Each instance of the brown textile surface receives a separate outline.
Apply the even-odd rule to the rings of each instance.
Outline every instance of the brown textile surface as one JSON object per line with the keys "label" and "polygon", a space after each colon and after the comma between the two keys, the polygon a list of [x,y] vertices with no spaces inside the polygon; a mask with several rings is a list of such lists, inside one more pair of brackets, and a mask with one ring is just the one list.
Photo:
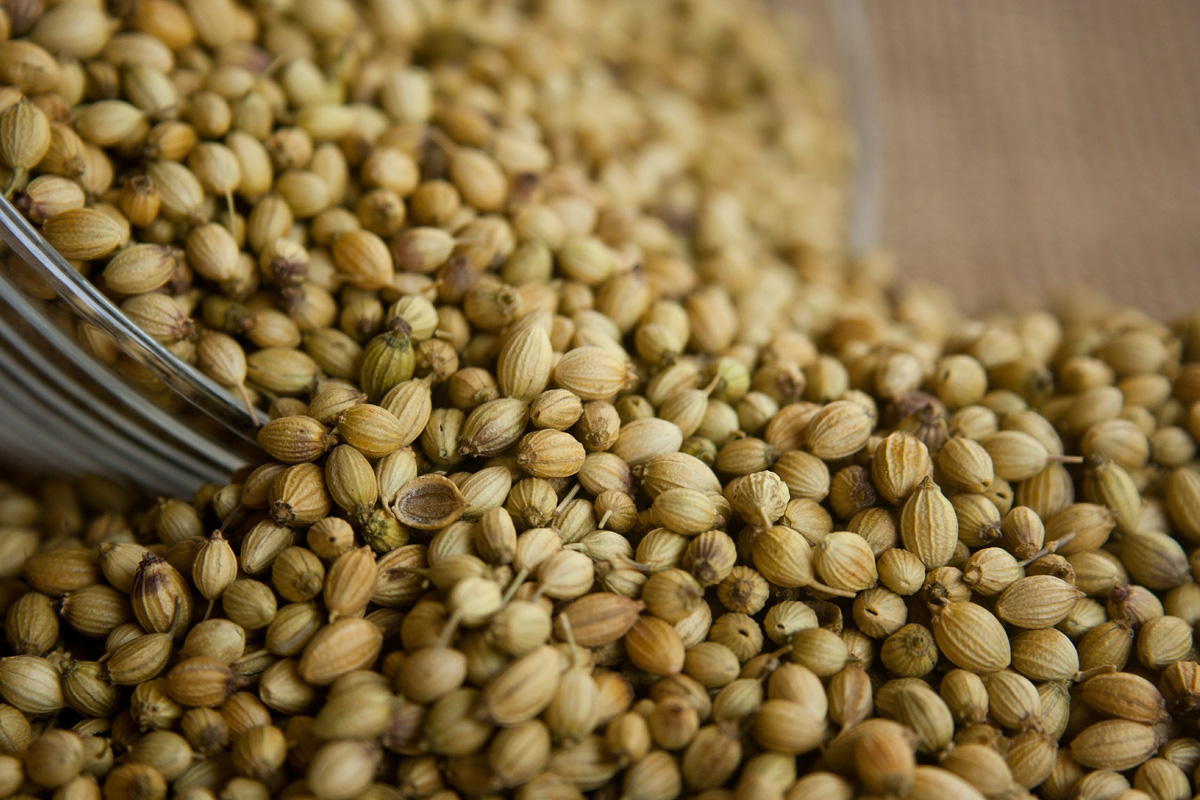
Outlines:
{"label": "brown textile surface", "polygon": [[901,276],[942,281],[970,311],[1026,304],[1051,301],[1083,284],[1167,319],[1200,308],[1200,1],[1177,0],[863,0],[873,41],[885,174],[881,241],[895,251]]}

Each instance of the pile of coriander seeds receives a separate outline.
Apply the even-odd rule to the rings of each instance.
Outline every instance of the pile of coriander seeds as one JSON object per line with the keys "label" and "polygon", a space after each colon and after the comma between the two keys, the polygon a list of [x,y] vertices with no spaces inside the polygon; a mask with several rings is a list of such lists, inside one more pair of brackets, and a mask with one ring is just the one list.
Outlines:
{"label": "pile of coriander seeds", "polygon": [[[832,81],[807,65],[788,28],[765,3],[742,0],[278,0],[240,5],[229,0],[13,0],[0,13],[0,180],[31,222],[141,328],[272,419],[257,432],[265,460],[187,498],[145,499],[104,479],[0,483],[0,798],[71,800],[491,800],[858,800],[1190,800],[1200,782],[1200,675],[1192,639],[1200,614],[1200,461],[1200,314],[1169,327],[1135,311],[1081,301],[1060,310],[966,319],[936,290],[897,285],[886,257],[851,258],[843,246],[851,154]],[[170,394],[100,330],[79,322],[78,339],[142,390]],[[54,294],[11,254],[5,267],[36,297]]]}

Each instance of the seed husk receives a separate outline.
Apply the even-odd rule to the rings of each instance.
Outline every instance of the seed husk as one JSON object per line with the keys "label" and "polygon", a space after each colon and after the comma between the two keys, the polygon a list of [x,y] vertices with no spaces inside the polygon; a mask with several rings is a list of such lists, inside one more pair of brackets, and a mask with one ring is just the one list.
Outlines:
{"label": "seed husk", "polygon": [[712,498],[703,493],[688,489],[672,489],[659,494],[654,500],[652,508],[659,523],[672,531],[686,535],[696,535],[720,526],[723,521]]}
{"label": "seed husk", "polygon": [[1135,767],[1152,757],[1160,745],[1158,734],[1149,726],[1126,720],[1109,720],[1093,724],[1082,731],[1070,742],[1071,755],[1081,764],[1088,767],[1121,771]]}
{"label": "seed husk", "polygon": [[990,454],[980,443],[965,437],[954,437],[947,441],[938,454],[938,464],[945,478],[954,488],[967,492],[982,492],[991,484],[995,476],[994,469]]}
{"label": "seed husk", "polygon": [[171,636],[161,633],[153,633],[141,636],[121,645],[111,652],[111,656],[105,664],[110,680],[117,685],[136,685],[156,677],[166,666],[171,653]]}
{"label": "seed husk", "polygon": [[121,311],[149,335],[161,343],[171,345],[190,338],[194,332],[194,323],[171,298],[161,294],[152,293],[134,296],[121,303]]}
{"label": "seed husk", "polygon": [[461,516],[466,507],[466,502],[457,486],[447,478],[434,474],[412,480],[401,489],[392,505],[397,519],[404,524],[423,530],[436,530],[449,524]]}
{"label": "seed husk", "polygon": [[51,649],[58,637],[59,628],[50,597],[39,593],[30,593],[20,598],[9,607],[5,620],[6,636],[9,645],[16,654],[41,656]]}
{"label": "seed husk", "polygon": [[125,248],[115,255],[106,266],[103,273],[104,279],[108,286],[118,293],[134,295],[153,291],[166,284],[178,265],[178,256],[176,251],[170,247],[148,244],[139,244]]}
{"label": "seed husk", "polygon": [[12,85],[24,92],[32,93],[51,90],[58,85],[60,73],[59,66],[51,54],[35,42],[24,40],[4,41],[3,49],[0,53],[0,69],[3,73],[5,83]]}
{"label": "seed husk", "polygon": [[932,629],[939,648],[952,662],[961,667],[981,674],[998,671],[1007,667],[1011,661],[1011,650],[1007,635],[998,619],[980,605],[968,602],[951,602],[942,607],[933,620]]}
{"label": "seed husk", "polygon": [[[545,389],[551,377],[553,357],[553,351],[549,336],[543,328],[532,326],[518,332],[507,340],[499,355],[496,371],[496,378],[500,391],[509,397],[530,402]],[[573,392],[582,399],[591,399]],[[570,392],[571,386],[563,386]]]}
{"label": "seed husk", "polygon": [[517,462],[520,467],[535,477],[542,478],[565,478],[575,475],[583,465],[586,455],[584,448],[575,438],[566,432],[549,429],[529,433],[522,438],[518,448]]}
{"label": "seed husk", "polygon": [[76,260],[87,260],[100,258],[113,252],[125,239],[126,235],[120,224],[107,214],[94,208],[77,208],[63,211],[47,220],[43,227],[43,234],[52,246],[65,258]]}
{"label": "seed husk", "polygon": [[316,555],[304,548],[295,546],[284,549],[274,560],[271,571],[271,583],[277,593],[285,599],[295,602],[304,602],[313,598],[321,591],[324,579],[325,567]]}
{"label": "seed husk", "polygon": [[83,547],[65,547],[39,551],[28,556],[23,563],[23,577],[35,590],[51,596],[59,596],[71,591],[82,589],[96,582],[99,569],[98,560],[93,552]]}
{"label": "seed husk", "polygon": [[1124,618],[1103,622],[1088,629],[1079,642],[1078,648],[1081,669],[1087,671],[1098,668],[1111,667],[1118,670],[1123,669],[1132,650],[1135,636],[1130,624]]}
{"label": "seed husk", "polygon": [[540,713],[553,701],[561,673],[561,657],[556,649],[547,645],[540,647],[512,664],[499,674],[484,688],[481,698],[489,718],[500,725],[512,725],[532,718]]}
{"label": "seed husk", "polygon": [[353,447],[369,458],[380,458],[388,455],[402,447],[408,434],[393,414],[383,407],[370,404],[361,404],[350,407],[339,416],[336,431],[345,443]]}
{"label": "seed husk", "polygon": [[1013,668],[1022,674],[1034,680],[1073,680],[1079,671],[1079,656],[1074,645],[1066,635],[1055,629],[1038,629],[1019,634],[1012,641],[1012,658]]}
{"label": "seed husk", "polygon": [[642,670],[657,675],[671,675],[683,670],[685,651],[678,634],[670,624],[657,618],[642,616],[630,629],[626,638],[626,645],[631,661]]}
{"label": "seed husk", "polygon": [[325,604],[331,614],[342,616],[351,616],[366,608],[375,590],[378,578],[378,568],[375,556],[370,547],[362,547],[344,554],[338,558],[330,568],[323,585],[323,596]]}
{"label": "seed husk", "polygon": [[227,280],[233,277],[237,269],[239,247],[232,234],[223,226],[216,223],[208,223],[192,229],[186,238],[185,251],[189,263],[201,276],[216,281]]}
{"label": "seed husk", "polygon": [[191,590],[183,576],[170,564],[148,552],[141,560],[134,578],[132,597],[133,611],[139,623],[146,629],[153,632],[170,634],[172,638],[182,639],[191,623]]}
{"label": "seed husk", "polygon": [[268,626],[274,618],[277,610],[277,602],[275,594],[270,587],[260,581],[240,577],[222,594],[222,607],[228,617],[247,631],[256,630]]}
{"label": "seed husk", "polygon": [[1171,517],[1182,533],[1193,541],[1200,540],[1200,472],[1183,466],[1172,471],[1167,487],[1166,498]]}
{"label": "seed husk", "polygon": [[219,706],[231,696],[240,684],[239,678],[228,665],[217,659],[206,656],[196,656],[180,662],[167,673],[166,688],[171,698],[184,707],[203,707],[214,708]]}
{"label": "seed husk", "polygon": [[873,731],[857,740],[855,750],[855,760],[860,778],[868,789],[880,794],[890,794],[905,795],[911,790],[915,771],[915,756],[910,739],[887,731]]}
{"label": "seed husk", "polygon": [[867,541],[857,534],[846,531],[832,533],[822,539],[814,549],[813,556],[816,571],[826,584],[838,589],[859,592],[872,587],[878,579],[874,556]]}
{"label": "seed husk", "polygon": [[493,456],[502,453],[521,439],[529,418],[529,405],[521,399],[503,398],[483,403],[471,411],[466,420],[459,438],[459,451],[464,455]]}
{"label": "seed husk", "polygon": [[807,448],[813,455],[828,461],[852,455],[865,445],[872,429],[874,421],[870,412],[861,405],[852,401],[840,400],[828,404],[814,416],[808,427]]}
{"label": "seed husk", "polygon": [[1114,511],[1116,528],[1125,534],[1135,532],[1141,513],[1140,503],[1136,486],[1127,471],[1112,461],[1102,461],[1088,467],[1085,475],[1084,494],[1087,499],[1100,505],[1106,506]]}
{"label": "seed husk", "polygon": [[404,433],[400,438],[403,447],[409,445],[418,438],[428,422],[432,409],[431,393],[428,382],[421,380],[408,380],[400,383],[390,389],[381,401],[382,405],[396,417]]}
{"label": "seed husk", "polygon": [[217,618],[206,620],[193,626],[185,639],[181,652],[183,656],[205,656],[214,658],[230,665],[244,655],[246,634],[243,628],[230,620]]}
{"label": "seed husk", "polygon": [[785,526],[773,526],[756,537],[752,546],[754,561],[767,580],[786,588],[797,588],[813,586],[833,594],[847,594],[841,590],[825,586],[816,581],[813,574],[812,549],[800,533]]}
{"label": "seed husk", "polygon": [[710,467],[695,457],[682,453],[667,453],[652,457],[646,462],[642,471],[642,484],[653,497],[668,489],[677,488],[692,489],[707,492],[720,492],[723,487]]}
{"label": "seed husk", "polygon": [[[391,254],[387,246],[380,237],[373,233],[363,230],[354,230],[343,233],[335,238],[332,249],[332,257],[337,268],[353,285],[366,289],[378,289],[390,284],[394,269]],[[318,180],[318,185],[324,186],[323,181]]]}
{"label": "seed husk", "polygon": [[306,682],[315,686],[329,685],[337,678],[354,670],[368,667],[377,659],[382,643],[382,631],[371,622],[361,618],[343,617],[322,628],[308,643],[298,664],[298,675]]}
{"label": "seed husk", "polygon": [[802,705],[789,700],[773,699],[763,703],[756,717],[754,725],[754,738],[763,746],[775,751],[798,755],[814,749],[820,741],[824,732],[823,722],[813,718]]}
{"label": "seed husk", "polygon": [[[900,504],[910,496],[924,479],[931,474],[933,465],[927,447],[918,438],[902,433],[893,433],[884,439],[876,449],[872,458],[872,476],[878,491],[891,503]],[[944,447],[939,453],[939,465],[945,451]]]}
{"label": "seed husk", "polygon": [[574,601],[561,611],[556,620],[555,627],[559,635],[565,638],[568,623],[576,644],[586,647],[597,647],[612,643],[623,637],[637,621],[644,604],[640,601],[610,593],[597,592]]}
{"label": "seed husk", "polygon": [[1185,552],[1180,544],[1166,534],[1155,531],[1135,531],[1126,534],[1121,541],[1121,561],[1131,576],[1137,583],[1154,590],[1167,590],[1179,585],[1189,578],[1189,571]]}
{"label": "seed husk", "polygon": [[85,755],[82,742],[76,734],[62,729],[48,732],[36,740],[26,754],[25,763],[26,776],[41,787],[54,788],[62,786],[78,775],[84,766]]}
{"label": "seed husk", "polygon": [[1072,609],[1082,593],[1059,578],[1049,575],[1035,575],[1018,579],[1001,593],[996,602],[996,614],[1001,620],[1023,628],[1049,628],[1061,621]]}
{"label": "seed husk", "polygon": [[1090,707],[1105,716],[1137,722],[1147,725],[1153,725],[1166,720],[1168,716],[1164,699],[1154,685],[1142,677],[1127,672],[1115,672],[1109,674],[1095,675],[1083,684],[1081,696]]}
{"label": "seed husk", "polygon": [[197,554],[191,570],[193,583],[201,596],[210,601],[217,599],[237,577],[237,559],[232,548],[220,533],[216,531],[204,541]]}
{"label": "seed husk", "polygon": [[[494,795],[578,797],[584,791],[656,800],[686,792],[743,797],[999,797],[1034,788],[1045,796],[1188,795],[1196,758],[1185,721],[1200,714],[1192,628],[1200,616],[1190,551],[1199,536],[1194,440],[1200,432],[1199,322],[1166,327],[1133,312],[1088,307],[967,321],[923,289],[892,292],[883,258],[847,259],[836,226],[846,151],[820,82],[794,75],[753,5],[728,13],[652,2],[605,10],[623,45],[571,9],[472,9],[437,15],[403,1],[301,0],[289,8],[244,7],[222,0],[140,1],[110,20],[90,5],[12,2],[0,21],[0,154],[21,208],[143,331],[272,420],[258,434],[272,461],[155,505],[89,483],[0,486],[0,596],[8,648],[1,663],[0,750],[30,755],[0,760],[0,794],[214,798]],[[140,385],[150,381],[105,333],[73,324],[90,351]],[[15,279],[33,296],[54,304],[53,288],[9,258]],[[70,735],[47,723],[63,706],[85,718]],[[85,750],[45,764],[44,754],[74,735]],[[813,192],[772,191],[797,166]],[[610,76],[592,76],[599,47]]]}
{"label": "seed husk", "polygon": [[561,357],[553,369],[553,379],[561,387],[573,392],[585,401],[608,400],[615,396],[626,384],[629,378],[627,364],[601,347],[576,347]]}
{"label": "seed husk", "polygon": [[96,662],[77,662],[65,663],[62,669],[62,687],[64,700],[67,706],[84,715],[91,717],[111,716],[117,713],[120,708],[121,698],[119,691],[109,682],[103,665]]}
{"label": "seed husk", "polygon": [[953,506],[930,478],[926,477],[905,503],[900,518],[900,532],[905,548],[915,553],[927,567],[934,568],[950,563],[958,537],[958,519]]}
{"label": "seed husk", "polygon": [[45,715],[54,713],[64,707],[58,671],[48,660],[35,656],[12,656],[0,660],[0,696],[12,706],[29,715]]}
{"label": "seed husk", "polygon": [[380,756],[380,749],[376,744],[354,739],[348,739],[326,743],[321,746],[312,757],[306,772],[306,780],[316,796],[322,800],[345,800],[359,795],[369,787]]}
{"label": "seed husk", "polygon": [[1184,620],[1170,616],[1161,616],[1145,622],[1138,634],[1137,649],[1137,658],[1142,665],[1154,670],[1162,669],[1185,658],[1191,650],[1193,637],[1191,626]]}
{"label": "seed husk", "polygon": [[247,355],[247,379],[252,383],[268,391],[287,396],[300,394],[312,388],[316,383],[320,370],[315,361],[308,355],[289,347],[265,347]]}

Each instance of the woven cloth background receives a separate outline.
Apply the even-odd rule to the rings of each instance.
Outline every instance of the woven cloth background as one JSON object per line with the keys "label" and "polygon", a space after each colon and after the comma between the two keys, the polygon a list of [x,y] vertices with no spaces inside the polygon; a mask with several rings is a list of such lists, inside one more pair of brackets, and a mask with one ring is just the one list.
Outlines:
{"label": "woven cloth background", "polygon": [[864,0],[873,40],[886,173],[882,239],[897,255],[901,276],[942,281],[969,310],[1049,302],[1078,287],[1089,287],[1167,319],[1200,309],[1200,2],[1187,0]]}

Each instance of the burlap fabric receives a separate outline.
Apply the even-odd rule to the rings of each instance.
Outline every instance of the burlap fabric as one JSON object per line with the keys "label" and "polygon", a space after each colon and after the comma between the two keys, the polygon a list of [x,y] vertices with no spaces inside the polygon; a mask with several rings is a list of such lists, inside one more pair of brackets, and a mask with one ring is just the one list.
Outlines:
{"label": "burlap fabric", "polygon": [[969,310],[1051,301],[1080,286],[1098,290],[1165,318],[1200,309],[1200,3],[1193,0],[863,0],[872,38],[885,171],[881,240],[895,250],[902,275],[943,281]]}

